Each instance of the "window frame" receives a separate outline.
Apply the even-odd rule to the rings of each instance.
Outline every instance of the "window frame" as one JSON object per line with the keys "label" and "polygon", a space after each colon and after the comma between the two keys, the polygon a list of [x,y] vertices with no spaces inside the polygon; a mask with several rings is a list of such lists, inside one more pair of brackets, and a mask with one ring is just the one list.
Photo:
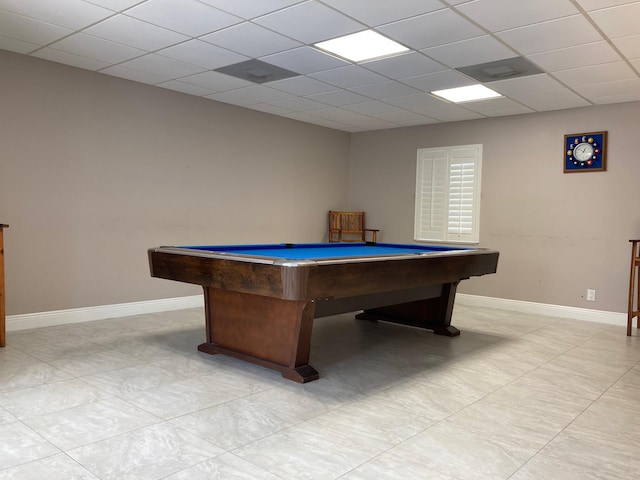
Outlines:
{"label": "window frame", "polygon": [[[482,158],[482,144],[427,148],[417,149],[416,183],[414,221],[414,241],[431,242],[475,244],[479,243]],[[463,171],[455,172],[456,168]]]}

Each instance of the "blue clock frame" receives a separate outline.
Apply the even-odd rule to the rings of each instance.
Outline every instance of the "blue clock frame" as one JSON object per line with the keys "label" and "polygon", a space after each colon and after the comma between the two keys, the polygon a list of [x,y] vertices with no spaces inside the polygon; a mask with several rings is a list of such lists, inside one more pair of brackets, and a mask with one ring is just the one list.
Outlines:
{"label": "blue clock frame", "polygon": [[569,134],[564,136],[564,173],[599,171],[606,171],[607,147],[607,131],[596,132]]}

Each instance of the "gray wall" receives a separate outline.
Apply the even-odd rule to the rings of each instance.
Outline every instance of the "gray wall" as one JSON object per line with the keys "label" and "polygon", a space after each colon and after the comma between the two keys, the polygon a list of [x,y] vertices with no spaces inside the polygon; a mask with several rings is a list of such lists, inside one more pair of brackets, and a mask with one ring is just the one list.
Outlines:
{"label": "gray wall", "polygon": [[0,223],[11,224],[5,232],[6,298],[8,315],[121,303],[198,294],[201,288],[149,277],[146,249],[159,245],[214,244],[260,242],[316,242],[325,239],[327,210],[347,207],[349,134],[53,63],[0,51],[0,140]]}
{"label": "gray wall", "polygon": [[[629,240],[640,236],[640,157],[633,146],[640,123],[640,103],[635,103],[353,134],[331,130],[19,55],[0,51],[0,140],[0,222],[12,225],[5,233],[7,313],[13,315],[199,294],[200,288],[148,277],[146,249],[165,244],[320,241],[326,238],[326,211],[348,207],[367,210],[369,226],[381,228],[382,241],[412,242],[416,152],[417,148],[478,143],[484,144],[481,214],[481,244],[501,251],[499,274],[462,282],[462,293],[621,312],[626,310]],[[562,174],[563,134],[609,130],[608,171],[600,173]],[[587,287],[597,289],[596,303],[584,300]]]}
{"label": "gray wall", "polygon": [[[626,312],[630,249],[629,238],[640,238],[640,156],[634,142],[640,134],[640,102],[630,103],[374,132],[352,134],[349,195],[352,208],[366,208],[368,225],[382,229],[381,237],[383,241],[412,242],[416,159],[417,148],[483,143],[483,163],[480,238],[481,245],[499,250],[501,255],[497,274],[463,282],[460,292],[478,295],[616,312]],[[564,134],[608,130],[608,167],[606,172],[563,174]],[[585,301],[587,287],[597,289],[596,302]]]}

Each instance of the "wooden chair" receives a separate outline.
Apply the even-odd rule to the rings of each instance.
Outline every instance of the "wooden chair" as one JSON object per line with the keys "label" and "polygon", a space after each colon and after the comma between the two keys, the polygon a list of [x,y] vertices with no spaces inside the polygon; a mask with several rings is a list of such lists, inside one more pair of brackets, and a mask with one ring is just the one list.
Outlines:
{"label": "wooden chair", "polygon": [[372,241],[374,244],[377,240],[378,229],[366,229],[365,212],[333,211],[329,211],[329,215],[328,238],[329,242],[367,242],[367,231],[371,234]]}
{"label": "wooden chair", "polygon": [[632,244],[630,277],[629,289],[628,310],[627,336],[631,336],[632,330],[633,318],[637,316],[637,327],[640,328],[640,253],[638,247],[640,244],[640,240],[629,240]]}

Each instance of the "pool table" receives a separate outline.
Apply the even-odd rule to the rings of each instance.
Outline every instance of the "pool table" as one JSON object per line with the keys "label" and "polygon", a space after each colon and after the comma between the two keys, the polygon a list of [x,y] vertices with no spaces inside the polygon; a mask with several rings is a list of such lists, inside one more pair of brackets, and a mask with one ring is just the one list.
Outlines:
{"label": "pool table", "polygon": [[490,249],[407,244],[365,243],[320,243],[316,244],[280,244],[204,246],[164,246],[148,250],[151,276],[200,285],[204,288],[206,340],[197,350],[211,354],[222,353],[280,371],[284,377],[302,383],[316,380],[319,374],[309,363],[313,318],[363,310],[355,318],[370,320],[383,320],[432,330],[437,334],[456,336],[460,331],[450,324],[457,285],[462,279],[493,273],[497,270],[498,252]]}

